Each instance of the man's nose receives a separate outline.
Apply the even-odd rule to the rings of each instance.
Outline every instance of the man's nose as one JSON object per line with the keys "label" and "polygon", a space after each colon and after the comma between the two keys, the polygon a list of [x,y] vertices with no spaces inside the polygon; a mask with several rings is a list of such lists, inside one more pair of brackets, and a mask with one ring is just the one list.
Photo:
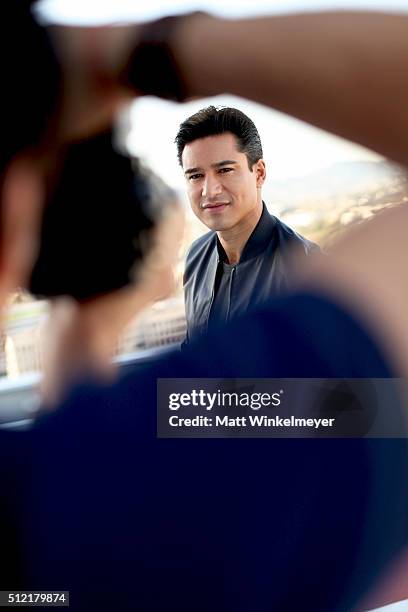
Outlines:
{"label": "man's nose", "polygon": [[202,186],[202,197],[206,198],[210,198],[222,194],[222,187],[219,178],[215,175],[207,175],[204,179]]}

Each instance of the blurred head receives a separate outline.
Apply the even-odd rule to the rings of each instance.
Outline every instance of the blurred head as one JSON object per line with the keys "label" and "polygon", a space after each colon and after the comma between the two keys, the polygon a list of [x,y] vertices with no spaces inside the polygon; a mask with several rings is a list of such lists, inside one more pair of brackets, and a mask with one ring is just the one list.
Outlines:
{"label": "blurred head", "polygon": [[209,228],[216,231],[229,230],[243,222],[250,215],[262,208],[262,200],[261,191],[266,175],[261,142],[258,132],[253,122],[242,112],[233,108],[218,108],[211,106],[201,110],[181,124],[176,140],[179,161],[183,169],[186,182],[188,196],[194,213]]}

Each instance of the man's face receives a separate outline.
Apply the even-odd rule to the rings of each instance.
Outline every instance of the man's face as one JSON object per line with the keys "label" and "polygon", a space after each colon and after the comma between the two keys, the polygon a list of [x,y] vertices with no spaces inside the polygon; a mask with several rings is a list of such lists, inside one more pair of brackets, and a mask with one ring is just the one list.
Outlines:
{"label": "man's face", "polygon": [[249,168],[246,155],[238,150],[236,137],[231,132],[195,140],[185,146],[182,155],[182,165],[187,186],[187,191],[192,209],[196,216],[209,228],[216,231],[225,231],[240,225],[261,205],[261,188],[265,179],[265,165],[262,159],[253,165],[252,172]]}

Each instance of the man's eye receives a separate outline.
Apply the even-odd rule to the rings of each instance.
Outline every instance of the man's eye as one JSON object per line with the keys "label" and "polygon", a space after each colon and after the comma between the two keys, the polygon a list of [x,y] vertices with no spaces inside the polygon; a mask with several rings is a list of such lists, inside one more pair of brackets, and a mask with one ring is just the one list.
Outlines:
{"label": "man's eye", "polygon": [[222,168],[218,171],[221,173],[227,173],[233,171],[233,168],[225,167],[226,168]]}
{"label": "man's eye", "polygon": [[202,175],[200,174],[194,174],[189,176],[189,180],[196,180],[202,177]]}

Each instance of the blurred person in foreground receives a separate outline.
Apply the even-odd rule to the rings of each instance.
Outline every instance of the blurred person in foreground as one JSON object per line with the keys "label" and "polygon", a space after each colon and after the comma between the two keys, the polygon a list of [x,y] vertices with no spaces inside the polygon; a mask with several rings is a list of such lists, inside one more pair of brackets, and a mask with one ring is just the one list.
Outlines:
{"label": "blurred person in foreground", "polygon": [[[299,260],[303,263],[304,256],[318,250],[317,246],[302,237],[269,212],[262,198],[262,188],[267,176],[260,137],[256,127],[249,117],[236,108],[218,108],[210,106],[196,113],[181,123],[176,139],[178,160],[183,170],[188,197],[194,214],[210,231],[196,240],[188,250],[184,278],[184,291],[187,325],[187,335],[183,348],[193,338],[207,333],[208,329],[217,328],[289,288],[290,275]],[[292,253],[296,248],[296,259]]]}
{"label": "blurred person in foreground", "polygon": [[[87,385],[78,389],[56,412],[38,420],[29,432],[0,432],[2,558],[6,561],[2,589],[70,589],[72,610],[246,610],[309,611],[350,610],[370,588],[407,542],[407,440],[165,440],[156,438],[156,382],[158,377],[373,377],[406,376],[408,369],[408,288],[401,280],[405,275],[407,210],[402,206],[361,227],[343,239],[323,262],[320,258],[299,283],[303,291],[271,301],[268,306],[231,324],[223,333],[196,343],[188,356],[175,354],[111,386]],[[75,132],[87,136],[108,123],[124,91],[116,79],[131,62],[125,78],[139,91],[179,99],[228,91],[255,99],[369,146],[406,164],[408,89],[405,79],[408,47],[408,17],[345,13],[285,17],[231,22],[200,15],[135,28],[61,30],[57,49],[67,84],[44,155]],[[3,186],[2,295],[24,277],[16,272],[29,269],[32,253],[22,246],[35,243],[43,180],[51,175],[22,155],[7,166]],[[81,323],[80,305],[71,321]],[[11,235],[26,239],[16,244]]]}

